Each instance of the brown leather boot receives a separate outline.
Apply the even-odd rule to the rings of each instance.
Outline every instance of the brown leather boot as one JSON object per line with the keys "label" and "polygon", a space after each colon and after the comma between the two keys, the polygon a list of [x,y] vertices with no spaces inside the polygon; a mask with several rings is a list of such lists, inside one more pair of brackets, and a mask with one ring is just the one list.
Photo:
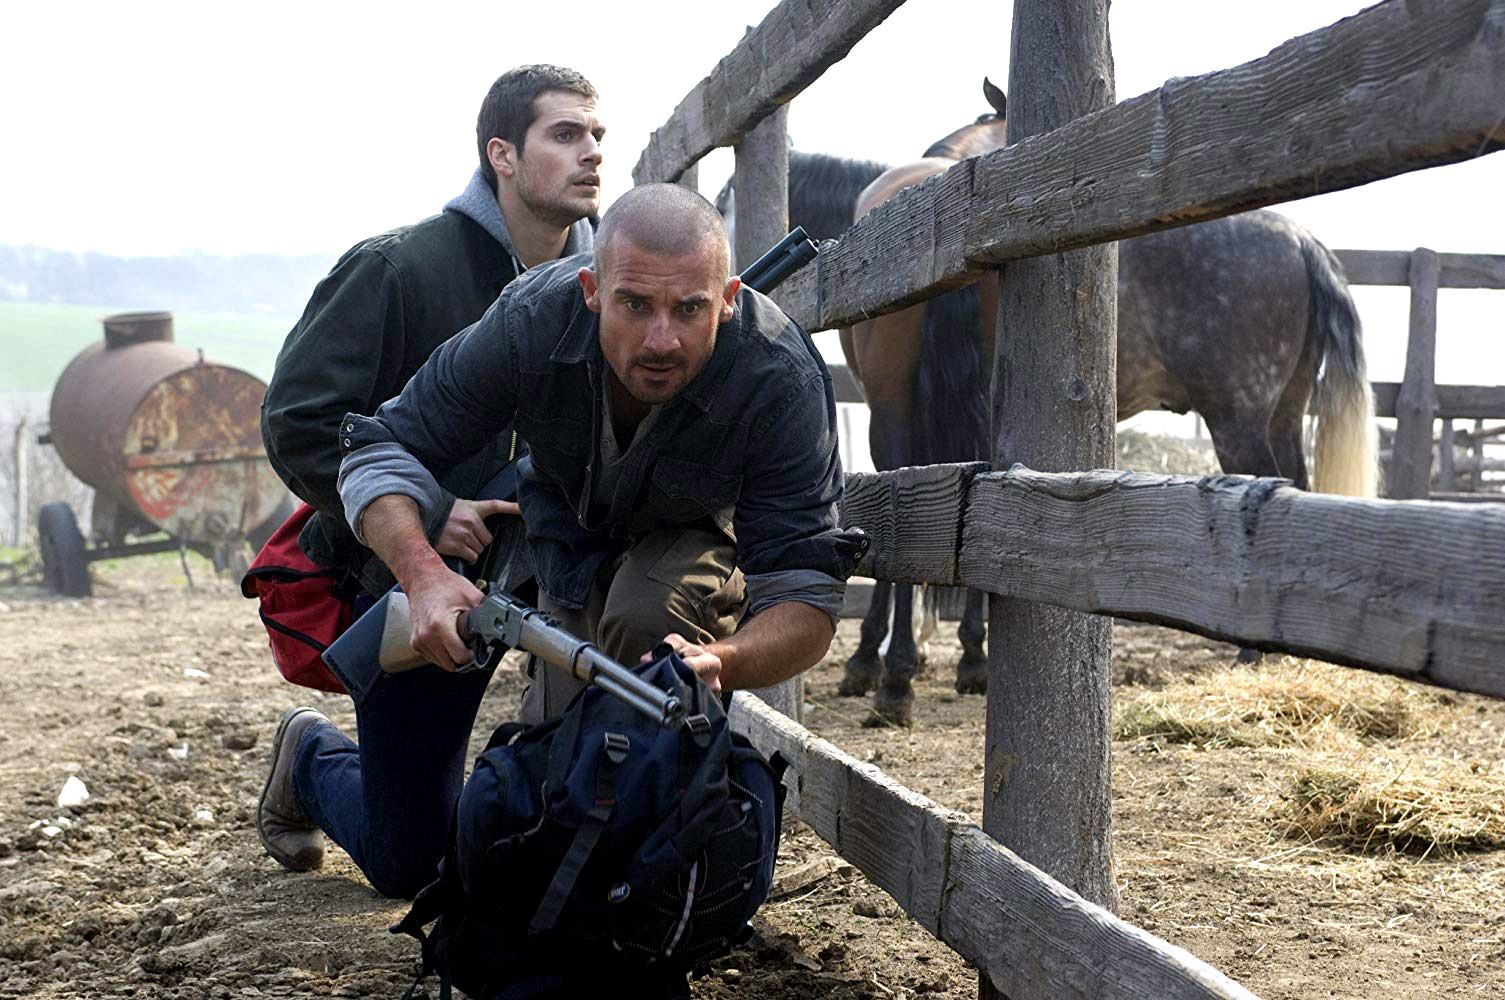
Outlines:
{"label": "brown leather boot", "polygon": [[292,708],[283,716],[273,741],[270,770],[257,810],[257,830],[266,852],[285,868],[294,871],[311,871],[322,866],[324,851],[324,835],[298,805],[293,786],[292,763],[297,747],[312,725],[329,722],[326,717],[311,707]]}

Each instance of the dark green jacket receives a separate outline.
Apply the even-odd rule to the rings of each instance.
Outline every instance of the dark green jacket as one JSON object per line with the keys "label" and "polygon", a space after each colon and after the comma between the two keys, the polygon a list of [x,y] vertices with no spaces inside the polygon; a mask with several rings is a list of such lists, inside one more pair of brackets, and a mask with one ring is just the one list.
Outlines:
{"label": "dark green jacket", "polygon": [[[317,287],[303,315],[283,345],[262,407],[262,432],[270,462],[292,491],[319,510],[301,536],[302,549],[317,563],[349,569],[370,593],[382,594],[395,582],[389,570],[355,539],[347,525],[336,484],[340,460],[338,436],[341,418],[348,412],[370,414],[400,390],[436,348],[453,335],[475,322],[519,272],[509,248],[474,219],[453,210],[365,241],[348,251]],[[456,495],[470,497],[505,463],[513,441],[509,428],[498,438],[476,442],[473,455],[445,473],[440,485],[448,492],[440,509],[428,513],[429,538],[437,538]]]}

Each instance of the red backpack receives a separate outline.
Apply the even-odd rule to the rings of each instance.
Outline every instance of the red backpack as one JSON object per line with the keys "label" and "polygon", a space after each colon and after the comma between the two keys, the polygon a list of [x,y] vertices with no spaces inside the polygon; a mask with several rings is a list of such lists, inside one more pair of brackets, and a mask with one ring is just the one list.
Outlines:
{"label": "red backpack", "polygon": [[320,658],[323,652],[353,621],[353,597],[341,586],[345,572],[320,566],[307,557],[298,543],[302,529],[317,510],[305,502],[279,527],[256,556],[240,583],[244,597],[260,599],[259,614],[267,630],[274,662],[286,680],[301,686],[344,694],[345,688]]}

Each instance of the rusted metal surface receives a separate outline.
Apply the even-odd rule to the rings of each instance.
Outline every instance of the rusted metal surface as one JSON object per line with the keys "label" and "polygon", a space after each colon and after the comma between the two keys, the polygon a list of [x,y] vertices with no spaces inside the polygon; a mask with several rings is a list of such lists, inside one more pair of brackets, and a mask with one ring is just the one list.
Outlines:
{"label": "rusted metal surface", "polygon": [[174,340],[172,314],[168,312],[132,312],[112,315],[103,319],[105,343],[109,350],[149,341],[165,341],[170,342]]}
{"label": "rusted metal surface", "polygon": [[79,478],[124,507],[137,511],[153,524],[186,541],[217,543],[239,538],[271,517],[287,492],[266,460],[259,432],[259,410],[266,386],[249,373],[204,360],[201,353],[171,342],[171,314],[131,314],[106,320],[107,337],[74,357],[57,382],[51,402],[51,438],[64,462]]}

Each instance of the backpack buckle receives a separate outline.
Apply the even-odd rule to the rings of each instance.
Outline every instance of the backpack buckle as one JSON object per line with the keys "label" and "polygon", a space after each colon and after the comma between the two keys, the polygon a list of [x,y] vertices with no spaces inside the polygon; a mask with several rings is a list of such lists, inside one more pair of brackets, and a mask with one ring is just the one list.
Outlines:
{"label": "backpack buckle", "polygon": [[711,734],[711,723],[708,717],[702,712],[684,719],[684,725],[697,745],[703,748],[708,744]]}
{"label": "backpack buckle", "polygon": [[603,749],[609,761],[613,764],[620,765],[626,758],[631,745],[629,738],[623,734],[612,732],[605,732],[603,742]]}

